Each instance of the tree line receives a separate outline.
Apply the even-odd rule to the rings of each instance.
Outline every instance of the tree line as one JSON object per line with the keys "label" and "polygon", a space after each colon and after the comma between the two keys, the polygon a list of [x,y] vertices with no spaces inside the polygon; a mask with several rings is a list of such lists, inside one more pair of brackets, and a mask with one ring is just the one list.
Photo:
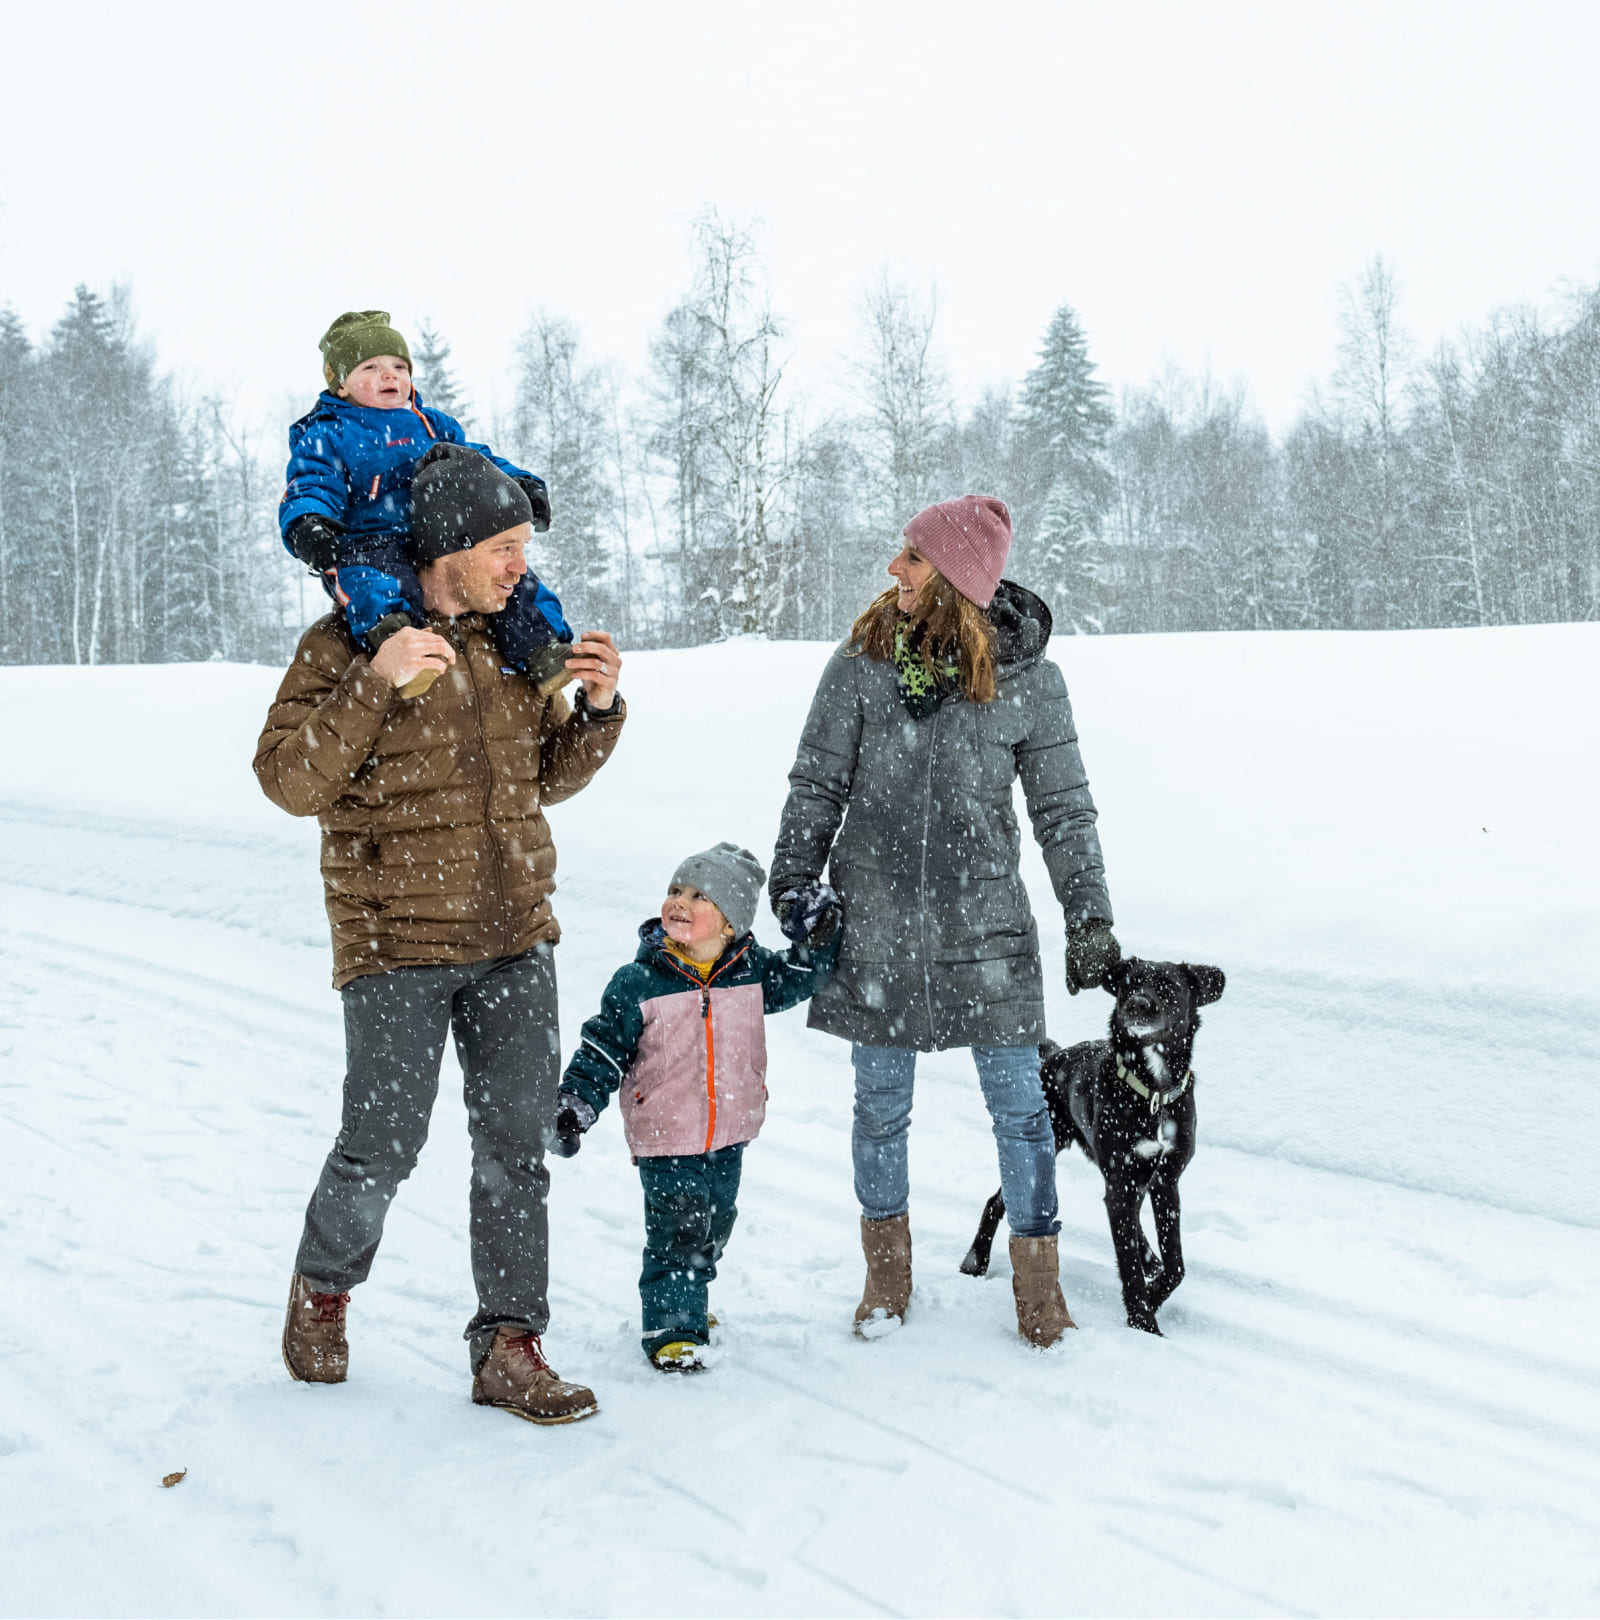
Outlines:
{"label": "tree line", "polygon": [[[859,341],[840,366],[838,402],[822,410],[789,382],[787,341],[752,229],[709,210],[694,225],[694,278],[656,331],[640,376],[593,356],[570,320],[536,312],[517,344],[511,405],[499,421],[474,422],[440,333],[424,324],[413,348],[418,390],[550,482],[557,518],[532,553],[577,624],[611,626],[625,646],[691,645],[739,634],[836,639],[879,588],[902,524],[924,504],[965,490],[1000,494],[1011,504],[1016,540],[1009,574],[1047,598],[1060,630],[1080,633],[1293,628],[1408,628],[1600,618],[1600,286],[1572,293],[1558,318],[1509,309],[1424,356],[1406,336],[1393,269],[1375,258],[1344,292],[1337,366],[1286,433],[1273,437],[1238,386],[1172,372],[1115,398],[1098,377],[1076,312],[1060,307],[1022,381],[959,402],[940,356],[936,297],[881,273],[861,294]],[[281,427],[253,443],[216,399],[185,397],[135,335],[124,293],[103,299],[83,288],[37,348],[13,313],[0,310],[0,662],[280,661],[321,595],[280,550],[276,527]]]}
{"label": "tree line", "polygon": [[83,663],[278,659],[294,614],[295,581],[284,571],[272,513],[278,490],[256,446],[215,399],[189,399],[156,371],[152,352],[135,339],[125,295],[104,299],[81,287],[44,344],[35,350],[14,312],[0,309],[0,663]]}

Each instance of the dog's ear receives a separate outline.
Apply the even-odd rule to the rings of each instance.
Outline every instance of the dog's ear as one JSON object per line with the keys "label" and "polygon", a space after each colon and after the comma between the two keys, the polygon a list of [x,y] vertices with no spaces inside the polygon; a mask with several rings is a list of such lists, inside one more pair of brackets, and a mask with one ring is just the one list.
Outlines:
{"label": "dog's ear", "polygon": [[1106,971],[1100,982],[1100,987],[1115,996],[1120,995],[1138,958],[1122,957]]}
{"label": "dog's ear", "polygon": [[1184,964],[1184,969],[1195,995],[1197,1005],[1211,1004],[1222,997],[1225,987],[1225,975],[1221,969],[1213,966]]}
{"label": "dog's ear", "polygon": [[1039,1044],[1038,1048],[1041,1066],[1048,1063],[1062,1050],[1058,1043],[1047,1038]]}

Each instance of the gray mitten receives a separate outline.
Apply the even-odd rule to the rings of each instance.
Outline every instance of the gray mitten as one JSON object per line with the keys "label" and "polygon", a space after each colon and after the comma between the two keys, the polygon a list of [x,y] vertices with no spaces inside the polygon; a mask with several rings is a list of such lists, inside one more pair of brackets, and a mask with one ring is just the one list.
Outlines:
{"label": "gray mitten", "polygon": [[819,947],[832,937],[842,913],[837,894],[830,886],[817,879],[783,891],[772,904],[784,935],[794,941]]}
{"label": "gray mitten", "polygon": [[1069,993],[1075,995],[1081,990],[1101,987],[1105,975],[1122,957],[1121,949],[1109,925],[1097,919],[1089,919],[1068,930],[1065,957],[1065,977]]}

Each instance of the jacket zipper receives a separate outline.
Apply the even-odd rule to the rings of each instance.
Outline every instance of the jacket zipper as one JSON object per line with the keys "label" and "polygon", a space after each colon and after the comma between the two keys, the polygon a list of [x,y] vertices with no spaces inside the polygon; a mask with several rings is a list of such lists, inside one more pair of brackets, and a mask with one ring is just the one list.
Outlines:
{"label": "jacket zipper", "polygon": [[701,989],[702,1011],[706,1042],[706,1082],[708,1101],[708,1125],[704,1152],[711,1153],[716,1125],[717,1101],[715,1081],[714,1026],[712,1017],[710,988],[708,983]]}
{"label": "jacket zipper", "polygon": [[919,913],[929,1034],[930,1041],[935,1041],[934,1006],[931,984],[931,965],[929,957],[927,914],[927,875],[928,851],[931,828],[931,798],[934,773],[934,750],[942,706],[933,713],[929,739],[925,787],[924,820],[921,854]]}
{"label": "jacket zipper", "polygon": [[[704,1152],[711,1152],[716,1126],[717,1101],[715,1081],[714,1026],[711,1010],[711,986],[715,978],[730,971],[744,958],[748,951],[747,945],[730,960],[717,969],[704,982],[694,978],[700,990],[702,1013],[706,1038],[706,1089],[708,1101],[708,1125]],[[686,979],[693,976],[676,962],[671,962],[672,969]]]}
{"label": "jacket zipper", "polygon": [[484,827],[492,858],[496,888],[499,898],[499,926],[507,951],[511,944],[508,926],[508,914],[500,849],[493,830],[491,812],[494,787],[494,774],[483,724],[484,710],[481,693],[465,638],[458,633],[456,626],[452,625],[452,640],[460,649],[473,688],[477,731],[486,773],[486,785],[484,801]]}

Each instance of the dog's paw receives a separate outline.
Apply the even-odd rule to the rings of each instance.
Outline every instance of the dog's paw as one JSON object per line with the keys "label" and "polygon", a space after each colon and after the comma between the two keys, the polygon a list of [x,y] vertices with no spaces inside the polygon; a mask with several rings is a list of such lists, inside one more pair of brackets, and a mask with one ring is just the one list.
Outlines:
{"label": "dog's paw", "polygon": [[1127,1318],[1128,1327],[1157,1336],[1163,1336],[1155,1318],[1154,1314],[1134,1314],[1130,1313]]}
{"label": "dog's paw", "polygon": [[959,1269],[963,1274],[974,1277],[981,1277],[987,1274],[989,1259],[988,1255],[980,1255],[975,1245],[968,1252],[961,1262]]}

